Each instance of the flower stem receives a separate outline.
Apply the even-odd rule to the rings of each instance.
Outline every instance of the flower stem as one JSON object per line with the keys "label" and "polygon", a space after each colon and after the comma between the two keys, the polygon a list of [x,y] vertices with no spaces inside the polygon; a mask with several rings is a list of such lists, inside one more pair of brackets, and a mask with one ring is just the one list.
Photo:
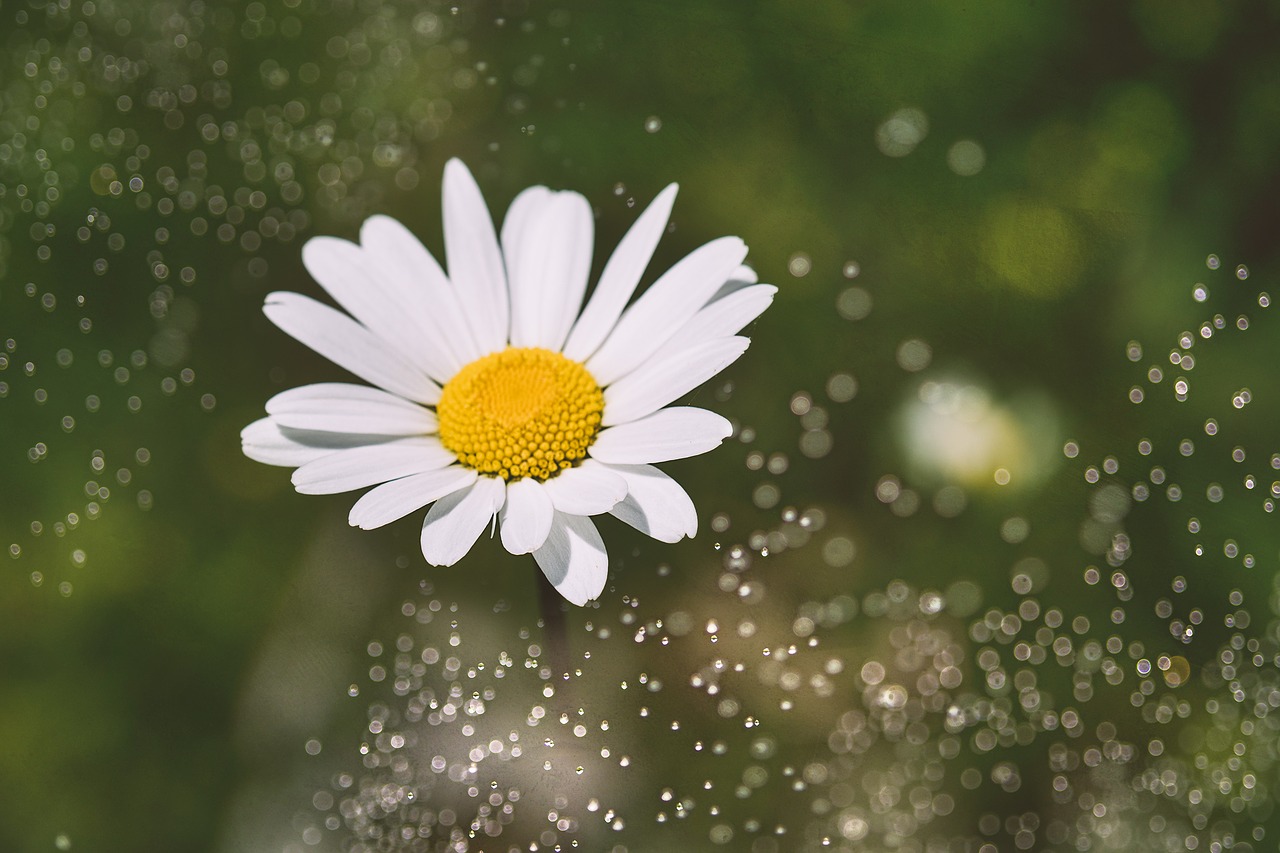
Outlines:
{"label": "flower stem", "polygon": [[537,572],[539,595],[539,606],[544,635],[544,648],[548,664],[552,671],[553,680],[559,681],[568,671],[568,657],[567,623],[563,598],[541,571]]}

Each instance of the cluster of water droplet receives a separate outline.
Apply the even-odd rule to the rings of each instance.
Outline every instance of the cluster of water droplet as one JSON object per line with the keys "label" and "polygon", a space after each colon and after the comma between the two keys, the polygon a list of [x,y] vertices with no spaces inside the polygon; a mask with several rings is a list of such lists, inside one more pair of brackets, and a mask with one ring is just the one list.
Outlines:
{"label": "cluster of water droplet", "polygon": [[[264,288],[273,252],[295,260],[298,244],[316,217],[350,224],[386,207],[387,192],[415,188],[426,151],[442,137],[458,103],[485,94],[487,64],[470,60],[467,32],[475,23],[474,10],[444,3],[422,3],[410,9],[387,3],[336,3],[322,16],[298,0],[277,4],[49,3],[0,11],[5,85],[0,95],[0,279],[5,282],[0,381],[8,447],[20,447],[46,478],[83,485],[83,496],[68,490],[56,505],[34,504],[2,530],[9,556],[27,563],[34,585],[53,577],[64,596],[74,588],[66,567],[84,566],[88,547],[76,534],[124,491],[145,511],[157,500],[151,484],[139,476],[182,409],[213,412],[219,364],[197,347],[201,326],[221,325],[228,295]],[[1,469],[11,482],[30,482],[14,456]],[[243,303],[245,312],[262,297],[256,292]]]}
{"label": "cluster of water droplet", "polygon": [[[429,586],[402,610],[408,626],[391,649],[375,645],[369,684],[351,693],[374,692],[360,770],[340,774],[317,796],[314,822],[356,839],[354,849],[457,850],[646,849],[655,842],[770,851],[881,848],[907,850],[1110,849],[1189,850],[1265,849],[1279,793],[1272,782],[1280,751],[1280,582],[1270,580],[1275,545],[1234,536],[1210,555],[1200,503],[1273,512],[1257,471],[1241,474],[1240,490],[1217,492],[1186,464],[1194,441],[1165,441],[1185,424],[1161,415],[1126,452],[1086,463],[1087,442],[1067,442],[1068,478],[1082,475],[1088,489],[1079,508],[1079,569],[1070,570],[1071,557],[1028,550],[1032,517],[1012,515],[1000,523],[999,537],[1017,550],[1006,586],[986,582],[984,568],[958,562],[955,582],[936,591],[897,581],[869,591],[845,572],[860,550],[824,509],[785,506],[778,480],[793,466],[786,454],[755,449],[755,432],[743,426],[747,469],[771,475],[751,496],[763,525],[739,532],[726,511],[711,517],[715,556],[683,559],[679,576],[716,575],[714,592],[691,591],[665,563],[655,569],[672,593],[639,600],[609,592],[598,609],[569,613],[571,662],[559,669],[543,648],[544,626],[515,627],[507,615],[469,614],[434,597]],[[797,603],[768,592],[771,575],[810,570],[823,594]],[[888,475],[873,488],[893,519],[910,485]],[[1233,469],[1256,457],[1269,464],[1275,449],[1232,446],[1223,463]],[[828,425],[803,422],[819,405],[802,391],[788,402],[805,433]],[[833,403],[847,402],[856,384],[842,368],[827,388]],[[1150,524],[1186,510],[1189,542]],[[1221,583],[1222,563],[1249,574]],[[1216,329],[1195,344],[1202,360]]]}

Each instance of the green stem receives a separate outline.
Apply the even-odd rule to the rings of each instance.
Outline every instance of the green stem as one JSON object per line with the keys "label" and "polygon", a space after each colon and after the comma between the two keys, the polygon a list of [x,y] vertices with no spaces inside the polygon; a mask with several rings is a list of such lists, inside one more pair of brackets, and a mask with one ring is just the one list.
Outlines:
{"label": "green stem", "polygon": [[539,589],[539,605],[544,637],[545,658],[552,670],[553,680],[560,681],[568,671],[569,655],[567,633],[567,622],[563,599],[540,570],[537,574]]}

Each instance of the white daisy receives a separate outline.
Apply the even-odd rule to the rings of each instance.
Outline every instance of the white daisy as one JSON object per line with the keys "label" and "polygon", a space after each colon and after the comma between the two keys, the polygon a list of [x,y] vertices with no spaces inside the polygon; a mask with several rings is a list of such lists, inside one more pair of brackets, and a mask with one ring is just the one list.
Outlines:
{"label": "white daisy", "polygon": [[499,241],[478,186],[463,163],[449,161],[443,178],[443,225],[449,276],[406,227],[386,216],[371,217],[361,227],[359,245],[330,237],[312,238],[301,253],[308,271],[349,315],[298,293],[274,292],[266,298],[264,312],[282,330],[370,384],[322,383],[290,389],[267,401],[267,416],[242,430],[243,452],[259,462],[297,468],[291,479],[300,494],[331,494],[375,486],[353,504],[350,524],[372,530],[430,505],[421,532],[422,553],[432,566],[457,563],[498,515],[502,543],[512,554],[531,554],[563,597],[580,606],[600,595],[607,579],[607,552],[590,516],[607,512],[662,542],[696,534],[697,512],[683,488],[652,465],[713,450],[732,433],[727,419],[701,408],[667,406],[738,359],[750,342],[738,332],[769,306],[777,288],[759,283],[743,262],[748,248],[735,236],[716,239],[684,257],[628,306],[668,221],[677,186],[664,189],[620,241],[583,308],[592,256],[593,214],[583,195],[536,186],[519,193],[506,214]]}

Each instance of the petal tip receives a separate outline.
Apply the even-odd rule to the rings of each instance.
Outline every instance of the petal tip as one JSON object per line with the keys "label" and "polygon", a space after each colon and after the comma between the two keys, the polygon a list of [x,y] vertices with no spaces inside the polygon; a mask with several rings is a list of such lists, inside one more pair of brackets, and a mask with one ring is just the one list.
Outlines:
{"label": "petal tip", "polygon": [[384,214],[373,214],[365,219],[362,223],[360,227],[359,237],[361,246],[369,242],[375,229],[390,227],[395,225],[399,225],[398,221],[391,217]]}
{"label": "petal tip", "polygon": [[451,567],[460,559],[462,555],[453,556],[449,554],[435,553],[434,549],[428,549],[424,543],[422,549],[422,553],[424,558],[428,564],[434,567],[443,568]]}
{"label": "petal tip", "polygon": [[464,177],[473,181],[474,178],[470,170],[460,158],[456,157],[451,157],[446,163],[444,169],[444,178],[446,181],[459,179]]}
{"label": "petal tip", "polygon": [[518,535],[508,533],[509,525],[499,522],[499,537],[502,545],[507,552],[515,556],[521,556],[532,553],[535,548],[529,547],[530,543],[527,541],[522,541]]}
{"label": "petal tip", "polygon": [[272,419],[268,416],[256,420],[245,426],[239,433],[242,444],[249,443],[257,433],[267,430],[272,423]]}

